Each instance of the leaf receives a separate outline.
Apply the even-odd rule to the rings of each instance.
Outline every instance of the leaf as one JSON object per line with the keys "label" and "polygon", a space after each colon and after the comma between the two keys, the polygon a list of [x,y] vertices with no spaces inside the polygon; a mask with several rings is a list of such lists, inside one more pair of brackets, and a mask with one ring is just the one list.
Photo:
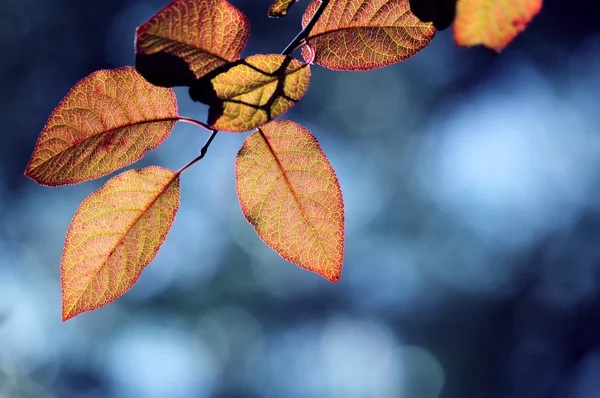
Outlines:
{"label": "leaf", "polygon": [[268,17],[282,17],[286,15],[293,4],[299,0],[275,0],[271,6],[268,13]]}
{"label": "leaf", "polygon": [[[325,67],[335,70],[365,70],[383,67],[407,59],[428,45],[435,35],[435,30],[431,23],[421,22],[410,10],[408,0],[331,0],[306,39],[308,45],[314,52],[314,62]],[[321,0],[313,0],[303,17],[302,24],[305,28],[312,18]],[[312,57],[311,51],[305,46],[302,50],[304,57],[308,62]]]}
{"label": "leaf", "polygon": [[255,55],[234,63],[227,65],[220,70],[216,70],[190,87],[190,95],[193,100],[202,102],[209,105],[208,123],[216,129],[235,132],[241,132],[251,130],[281,115],[291,108],[305,93],[308,88],[310,80],[310,70],[309,66],[294,58],[282,55],[270,54],[272,55]]}
{"label": "leaf", "polygon": [[432,22],[435,28],[439,31],[447,29],[453,22],[455,17],[457,0],[409,0],[410,8],[415,16],[424,22]]}
{"label": "leaf", "polygon": [[341,189],[334,171],[315,138],[308,130],[291,121],[278,121],[266,124],[247,138],[237,156],[236,165],[236,186],[244,216],[253,225],[261,239],[285,259],[301,267],[319,274],[331,281],[338,282],[341,273],[344,247],[344,211]]}
{"label": "leaf", "polygon": [[179,174],[163,168],[153,166],[138,170],[129,170],[109,180],[103,187],[86,198],[77,210],[67,234],[61,265],[63,304],[63,322],[81,313],[97,309],[117,299],[133,286],[143,270],[154,258],[165,238],[172,224],[180,202]]}
{"label": "leaf", "polygon": [[175,0],[138,28],[136,44],[136,67],[147,80],[156,85],[165,87],[188,86],[195,80],[221,66],[238,59],[247,42],[250,32],[248,19],[237,9],[225,0]]}
{"label": "leaf", "polygon": [[459,0],[457,4],[456,17],[454,25],[454,37],[457,44],[461,46],[472,46],[480,44],[499,52],[513,40],[519,32],[523,31],[527,25],[540,10],[542,6],[542,0]]}
{"label": "leaf", "polygon": [[178,118],[176,98],[172,90],[151,85],[130,66],[118,69],[97,71],[85,78],[75,85],[51,115],[39,138],[25,173],[29,177],[43,185],[56,186],[78,183],[103,176],[135,162],[143,157],[145,153],[159,146],[169,135]]}

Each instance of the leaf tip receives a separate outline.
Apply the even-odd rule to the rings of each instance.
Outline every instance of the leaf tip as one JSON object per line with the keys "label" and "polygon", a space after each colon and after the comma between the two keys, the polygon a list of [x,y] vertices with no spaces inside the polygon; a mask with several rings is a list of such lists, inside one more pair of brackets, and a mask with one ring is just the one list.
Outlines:
{"label": "leaf tip", "polygon": [[23,174],[25,176],[37,182],[38,182],[35,175],[34,176],[34,171],[35,167],[33,165],[34,158],[35,154],[35,150],[34,148],[34,152],[28,162],[25,170]]}
{"label": "leaf tip", "polygon": [[271,6],[268,12],[268,16],[271,18],[278,18],[283,17],[287,15],[289,10],[294,3],[299,0],[275,0]]}
{"label": "leaf tip", "polygon": [[74,312],[72,307],[70,310],[67,310],[66,305],[63,300],[62,318],[62,322],[65,322],[73,318],[79,314],[80,313]]}
{"label": "leaf tip", "polygon": [[44,175],[36,174],[35,172],[35,168],[31,166],[31,162],[23,174],[26,177],[32,180],[36,183],[42,186],[49,187],[56,187],[68,184],[68,182],[58,183],[49,178],[45,178]]}
{"label": "leaf tip", "polygon": [[325,278],[331,282],[335,283],[339,282],[339,280],[341,276],[341,266],[339,270],[336,269],[333,274],[325,275],[323,275]]}
{"label": "leaf tip", "polygon": [[[73,303],[69,303],[67,293],[68,286],[66,286],[63,271],[63,264],[61,260],[61,266],[62,300],[62,322],[65,322],[73,318],[81,313],[83,311],[77,311]],[[67,236],[72,232],[69,230]]]}
{"label": "leaf tip", "polygon": [[287,11],[282,11],[278,12],[270,10],[268,13],[268,17],[271,18],[280,18],[285,16],[286,14],[287,16]]}
{"label": "leaf tip", "polygon": [[29,178],[35,181],[35,180],[31,174],[30,165],[29,163],[28,165],[24,172],[23,173],[24,176]]}
{"label": "leaf tip", "polygon": [[329,281],[335,283],[339,282],[341,276],[343,265],[343,245],[342,247],[342,252],[340,258],[331,258],[331,262],[327,267],[312,270]]}

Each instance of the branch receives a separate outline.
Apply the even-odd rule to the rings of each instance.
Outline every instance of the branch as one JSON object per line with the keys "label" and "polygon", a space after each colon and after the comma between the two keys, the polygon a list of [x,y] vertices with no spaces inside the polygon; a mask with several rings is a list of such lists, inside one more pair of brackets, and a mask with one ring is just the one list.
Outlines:
{"label": "branch", "polygon": [[289,44],[281,53],[283,55],[289,55],[297,48],[301,45],[301,44],[308,36],[327,6],[330,0],[320,0],[321,2],[312,18],[306,26]]}
{"label": "branch", "polygon": [[187,164],[178,171],[177,174],[181,174],[182,173],[198,162],[205,156],[210,145],[216,136],[218,132],[218,130],[211,129],[212,133],[211,134],[200,151],[200,154],[194,159]]}
{"label": "branch", "polygon": [[[330,0],[320,0],[320,3],[314,15],[306,26],[288,45],[282,52],[281,54],[287,56],[291,54],[294,50],[300,46],[303,41],[307,38],[310,32],[324,11]],[[198,162],[205,156],[209,147],[219,131],[206,124],[193,119],[179,116],[178,120],[194,124],[212,132],[211,135],[205,143],[201,150],[199,155],[179,170],[176,174],[181,174]]]}

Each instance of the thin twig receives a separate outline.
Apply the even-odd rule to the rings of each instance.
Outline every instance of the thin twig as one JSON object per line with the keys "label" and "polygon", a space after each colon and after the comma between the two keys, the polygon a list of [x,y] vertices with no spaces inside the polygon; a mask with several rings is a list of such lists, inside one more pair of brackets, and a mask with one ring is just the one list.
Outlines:
{"label": "thin twig", "polygon": [[194,159],[187,164],[178,171],[177,174],[181,174],[182,173],[199,161],[205,156],[210,145],[216,136],[218,132],[218,130],[211,129],[212,132],[210,136],[200,151],[200,154]]}
{"label": "thin twig", "polygon": [[299,47],[302,43],[308,36],[327,6],[330,0],[320,0],[320,4],[317,9],[315,13],[311,19],[301,32],[297,35],[281,53],[283,55],[290,55],[295,49]]}

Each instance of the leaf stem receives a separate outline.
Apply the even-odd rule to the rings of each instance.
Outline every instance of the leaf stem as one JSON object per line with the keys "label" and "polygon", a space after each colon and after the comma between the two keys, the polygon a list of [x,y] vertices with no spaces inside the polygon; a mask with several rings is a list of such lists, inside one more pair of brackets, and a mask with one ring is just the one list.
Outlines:
{"label": "leaf stem", "polygon": [[330,0],[320,0],[320,4],[316,11],[311,19],[301,32],[295,37],[281,53],[283,55],[289,55],[303,43],[310,33],[310,32],[324,11],[328,4]]}
{"label": "leaf stem", "polygon": [[212,132],[210,136],[207,140],[202,148],[201,147],[200,153],[196,158],[191,161],[179,170],[177,173],[179,175],[188,169],[196,163],[198,162],[205,156],[210,145],[216,136],[218,132],[218,130],[210,129]]}
{"label": "leaf stem", "polygon": [[180,121],[196,125],[205,129],[209,131],[214,131],[214,129],[212,128],[207,124],[197,120],[182,116],[178,116],[176,120]]}

